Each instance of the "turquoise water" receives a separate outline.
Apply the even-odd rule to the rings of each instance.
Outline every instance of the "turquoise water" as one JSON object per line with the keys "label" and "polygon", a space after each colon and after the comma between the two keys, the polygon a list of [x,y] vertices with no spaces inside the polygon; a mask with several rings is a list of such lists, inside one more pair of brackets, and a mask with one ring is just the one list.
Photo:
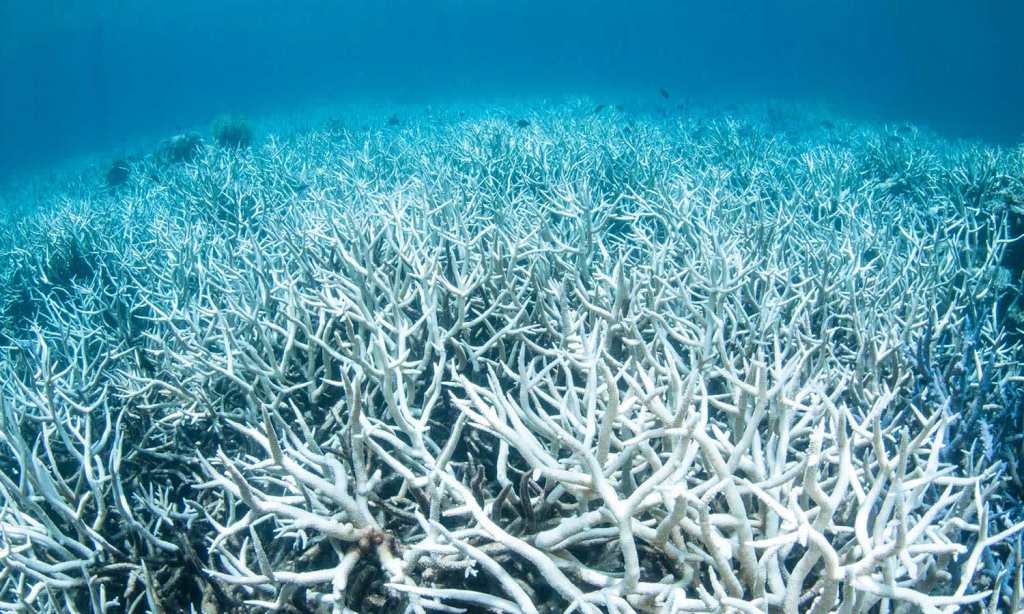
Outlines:
{"label": "turquoise water", "polygon": [[668,89],[674,101],[697,100],[719,105],[777,97],[835,104],[854,115],[929,125],[948,134],[1017,143],[1024,129],[1020,108],[1024,105],[1024,46],[1018,31],[1024,9],[1011,0],[829,3],[807,1],[710,3],[661,1],[621,2],[440,1],[268,2],[257,7],[246,1],[152,3],[43,0],[39,2],[4,2],[0,8],[0,112],[5,137],[0,140],[0,169],[43,165],[72,156],[134,146],[139,138],[156,138],[207,122],[223,113],[261,114],[315,102],[435,103],[453,99],[472,102],[500,96],[625,95]]}

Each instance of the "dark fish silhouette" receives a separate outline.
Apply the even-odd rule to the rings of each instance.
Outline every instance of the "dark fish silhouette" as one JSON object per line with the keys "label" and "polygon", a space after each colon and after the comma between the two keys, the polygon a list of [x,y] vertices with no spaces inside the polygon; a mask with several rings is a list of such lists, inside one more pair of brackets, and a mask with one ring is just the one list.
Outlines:
{"label": "dark fish silhouette", "polygon": [[659,88],[659,93],[664,99],[668,99],[670,98],[670,94],[667,89],[663,88]]}
{"label": "dark fish silhouette", "polygon": [[599,113],[606,108],[606,104],[599,104],[593,109],[593,113],[595,114]]}

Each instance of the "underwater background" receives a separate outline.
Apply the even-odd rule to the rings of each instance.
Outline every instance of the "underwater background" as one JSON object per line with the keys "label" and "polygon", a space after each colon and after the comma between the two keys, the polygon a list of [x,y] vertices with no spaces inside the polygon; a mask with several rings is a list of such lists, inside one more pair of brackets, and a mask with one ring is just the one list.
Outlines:
{"label": "underwater background", "polygon": [[1015,144],[1024,132],[1024,38],[1020,34],[1024,5],[1013,0],[820,2],[759,0],[711,2],[639,0],[635,2],[587,1],[402,0],[333,2],[316,0],[250,2],[241,0],[154,2],[119,0],[4,0],[0,12],[0,173],[44,165],[76,155],[134,147],[141,139],[160,138],[227,113],[258,114],[310,105],[364,101],[385,103],[470,102],[510,96],[565,95],[626,96],[667,90],[675,101],[695,100],[722,105],[771,97],[833,104],[849,115],[913,122],[952,135]]}

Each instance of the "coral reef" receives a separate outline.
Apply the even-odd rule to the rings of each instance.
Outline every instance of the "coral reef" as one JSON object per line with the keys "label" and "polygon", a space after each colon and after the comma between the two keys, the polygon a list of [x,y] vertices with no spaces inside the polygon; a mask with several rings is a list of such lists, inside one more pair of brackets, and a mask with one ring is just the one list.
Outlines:
{"label": "coral reef", "polygon": [[222,147],[229,149],[244,149],[251,146],[253,139],[253,135],[252,130],[248,122],[244,117],[236,116],[226,116],[217,119],[214,124],[213,129],[213,135],[216,142]]}
{"label": "coral reef", "polygon": [[[156,155],[159,159],[169,164],[193,162],[202,152],[203,144],[202,137],[193,131],[173,136],[162,143]],[[215,137],[222,146],[240,146],[239,140],[251,141],[251,135],[245,137],[244,130],[233,135],[231,131],[238,131],[238,128],[229,127],[226,121],[224,125],[218,124],[215,133]]]}
{"label": "coral reef", "polygon": [[131,167],[126,160],[120,159],[112,163],[108,169],[106,175],[107,186],[113,189],[121,186],[128,182],[131,175]]}
{"label": "coral reef", "polygon": [[146,173],[159,159],[141,160],[137,190],[73,198],[20,221],[0,276],[23,287],[32,309],[5,295],[0,373],[0,608],[13,611],[554,612],[891,612],[1015,611],[1024,603],[1021,569],[1021,347],[1003,320],[1017,280],[1003,268],[1015,202],[1024,194],[1024,152],[947,142],[921,131],[892,131],[807,112],[751,109],[738,116],[594,113],[594,101],[530,109],[529,131],[485,109],[451,109],[380,130],[338,127],[262,142],[243,157],[223,148],[198,148],[191,163]]}

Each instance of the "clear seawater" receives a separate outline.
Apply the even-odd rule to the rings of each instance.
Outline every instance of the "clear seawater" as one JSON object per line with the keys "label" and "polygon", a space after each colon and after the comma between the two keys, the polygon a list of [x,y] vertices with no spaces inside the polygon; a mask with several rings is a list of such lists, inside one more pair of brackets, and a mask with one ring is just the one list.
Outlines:
{"label": "clear seawater", "polygon": [[702,2],[687,0],[590,1],[474,0],[311,0],[252,2],[241,0],[146,2],[127,0],[4,0],[0,10],[0,176],[22,168],[41,168],[74,156],[131,149],[144,139],[158,139],[227,113],[257,115],[331,103],[359,102],[420,104],[530,96],[599,95],[617,98],[670,91],[673,101],[699,101],[721,106],[770,98],[797,99],[834,105],[850,115],[927,125],[949,135],[981,138],[1004,143],[1020,141],[1024,128],[1024,38],[1024,4],[1010,0],[936,0],[824,2],[809,0]]}

